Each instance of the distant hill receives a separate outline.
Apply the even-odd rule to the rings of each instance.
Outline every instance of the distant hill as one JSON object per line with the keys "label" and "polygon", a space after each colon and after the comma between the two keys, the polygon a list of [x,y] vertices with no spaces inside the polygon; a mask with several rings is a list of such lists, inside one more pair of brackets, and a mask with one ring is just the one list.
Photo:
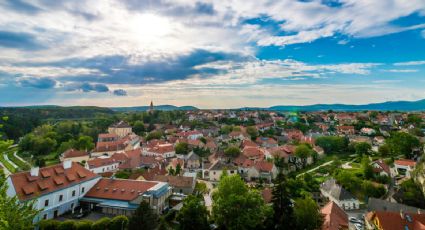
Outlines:
{"label": "distant hill", "polygon": [[[154,106],[154,110],[165,111],[179,110],[184,111],[193,110],[197,110],[199,109],[193,106],[180,106],[180,107],[172,105],[156,105],[158,106]],[[115,107],[109,108],[112,110],[118,112],[123,112],[142,111],[148,111],[150,107],[148,106],[138,106],[134,107]]]}
{"label": "distant hill", "polygon": [[361,105],[337,104],[319,104],[302,106],[280,105],[274,106],[267,108],[241,108],[247,110],[257,110],[261,109],[265,110],[282,111],[324,111],[328,110],[341,111],[356,111],[369,110],[392,111],[396,110],[401,111],[421,111],[425,110],[425,99],[417,101],[392,101],[386,102]]}

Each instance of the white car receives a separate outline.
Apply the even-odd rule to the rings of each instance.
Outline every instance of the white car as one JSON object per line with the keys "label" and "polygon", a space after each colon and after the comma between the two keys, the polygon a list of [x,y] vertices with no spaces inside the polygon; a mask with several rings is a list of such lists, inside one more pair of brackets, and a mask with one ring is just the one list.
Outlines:
{"label": "white car", "polygon": [[355,223],[354,225],[356,229],[357,230],[363,230],[363,225],[358,223]]}

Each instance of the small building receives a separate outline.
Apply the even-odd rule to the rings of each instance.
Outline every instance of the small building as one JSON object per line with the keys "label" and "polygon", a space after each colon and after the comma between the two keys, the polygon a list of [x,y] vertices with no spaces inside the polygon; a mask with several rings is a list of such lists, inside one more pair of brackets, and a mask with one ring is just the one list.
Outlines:
{"label": "small building", "polygon": [[406,213],[403,211],[398,212],[384,211],[373,211],[366,214],[365,219],[366,229],[389,230],[394,230],[398,229],[409,230],[416,230],[425,229],[425,214],[411,213]]}
{"label": "small building", "polygon": [[322,230],[348,230],[349,228],[348,216],[343,209],[342,209],[334,202],[331,201],[323,207],[320,211],[324,218],[323,219]]}
{"label": "small building", "polygon": [[86,162],[89,158],[89,153],[85,151],[77,150],[70,148],[72,149],[69,149],[63,153],[62,153],[60,157],[60,161],[62,162],[66,160],[70,160],[73,162],[77,162],[81,163],[82,162]]}
{"label": "small building", "polygon": [[343,135],[353,135],[355,134],[355,130],[354,126],[337,126],[337,130],[338,134]]}
{"label": "small building", "polygon": [[124,215],[131,216],[138,207],[142,201],[146,201],[156,213],[161,213],[167,206],[166,200],[172,193],[168,183],[160,182],[136,180],[102,178],[90,189],[81,201],[86,206],[92,210],[111,215]]}
{"label": "small building", "polygon": [[192,151],[187,155],[185,156],[185,160],[186,168],[189,169],[197,169],[201,167],[200,157]]}
{"label": "small building", "polygon": [[115,158],[111,157],[102,156],[90,160],[85,163],[85,168],[96,174],[108,172],[113,172],[118,170],[120,163],[119,161],[115,160]]}
{"label": "small building", "polygon": [[246,179],[250,181],[256,179],[263,179],[269,182],[270,183],[276,176],[278,171],[276,167],[273,163],[265,161],[261,161],[257,162],[251,167],[247,170],[246,175]]}
{"label": "small building", "polygon": [[195,188],[195,186],[196,182],[194,177],[177,176],[165,175],[156,175],[153,177],[153,181],[157,181],[166,182],[172,187],[173,193],[179,193],[183,194],[188,195],[192,194]]}
{"label": "small building", "polygon": [[404,175],[409,178],[411,177],[411,173],[414,169],[416,165],[416,161],[408,159],[400,159],[394,161],[394,167],[396,171],[399,175]]}
{"label": "small building", "polygon": [[122,138],[132,133],[132,128],[127,122],[123,121],[120,121],[108,127],[108,132],[111,134],[115,134],[121,138]]}
{"label": "small building", "polygon": [[220,161],[216,161],[209,169],[203,171],[204,178],[208,173],[208,178],[212,181],[219,181],[221,176],[223,173],[223,171],[227,171],[227,174],[230,175],[237,174],[238,172],[238,168],[235,166],[231,164],[226,164]]}
{"label": "small building", "polygon": [[374,170],[374,172],[382,176],[386,176],[391,177],[391,171],[389,166],[381,159],[380,159],[371,163],[372,166]]}
{"label": "small building", "polygon": [[330,179],[321,184],[320,189],[321,192],[323,196],[328,198],[329,200],[334,202],[340,207],[345,210],[352,210],[359,209],[360,203],[358,199],[356,198],[349,192],[343,188],[338,184],[337,184],[335,179]]}

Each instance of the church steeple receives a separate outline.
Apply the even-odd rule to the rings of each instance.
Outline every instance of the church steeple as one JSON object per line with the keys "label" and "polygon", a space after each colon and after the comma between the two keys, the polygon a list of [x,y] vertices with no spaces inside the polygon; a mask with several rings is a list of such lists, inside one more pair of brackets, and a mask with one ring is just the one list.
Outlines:
{"label": "church steeple", "polygon": [[149,112],[153,112],[154,111],[154,107],[152,99],[151,101],[149,111]]}

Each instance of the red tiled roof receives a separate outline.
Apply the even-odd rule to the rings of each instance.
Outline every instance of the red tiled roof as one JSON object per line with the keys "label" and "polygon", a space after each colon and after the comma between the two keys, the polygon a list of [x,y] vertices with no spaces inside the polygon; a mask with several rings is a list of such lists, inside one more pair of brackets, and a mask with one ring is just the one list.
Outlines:
{"label": "red tiled roof", "polygon": [[414,167],[416,164],[417,163],[413,160],[405,159],[401,159],[399,160],[395,160],[394,163],[395,164],[406,166],[409,166]]}
{"label": "red tiled roof", "polygon": [[98,135],[98,138],[102,139],[107,138],[118,138],[118,135],[117,135],[113,133],[102,133]]}
{"label": "red tiled roof", "polygon": [[273,163],[265,161],[260,161],[256,163],[255,166],[256,169],[261,172],[271,172],[273,168]]}
{"label": "red tiled roof", "polygon": [[[80,183],[81,183],[95,178],[99,176],[86,169],[78,163],[72,163],[71,167],[67,169],[64,169],[62,164],[59,164],[47,167],[41,168],[38,176],[31,176],[29,171],[25,172],[17,173],[10,175],[12,182],[18,197],[21,201],[26,200],[37,197],[44,194],[52,192]],[[45,175],[50,175],[46,178]]]}
{"label": "red tiled roof", "polygon": [[112,157],[108,158],[99,157],[97,158],[92,159],[86,162],[88,163],[89,169],[91,169],[105,166],[109,165],[118,164],[120,163],[113,158]]}
{"label": "red tiled roof", "polygon": [[421,230],[425,229],[425,214],[407,213],[394,212],[380,211],[377,211],[368,213],[366,218],[369,220],[378,219],[382,229],[389,230],[411,229],[412,230]]}
{"label": "red tiled roof", "polygon": [[167,171],[165,167],[155,166],[157,167],[151,168],[153,169],[148,169],[144,172],[142,174],[143,178],[147,180],[153,180],[153,179],[155,175],[166,175],[167,173]]}
{"label": "red tiled roof", "polygon": [[390,167],[381,159],[379,160],[377,160],[373,163],[376,163],[380,168],[381,169],[387,173],[389,176],[390,174]]}
{"label": "red tiled roof", "polygon": [[260,158],[264,156],[264,154],[263,150],[257,147],[245,147],[243,150],[243,155],[249,158],[254,157],[258,157]]}
{"label": "red tiled roof", "polygon": [[170,184],[172,186],[176,188],[188,187],[192,187],[194,182],[194,181],[193,177],[176,176],[164,175],[156,175],[153,177],[153,181],[157,181],[166,182]]}
{"label": "red tiled roof", "polygon": [[63,157],[66,158],[71,158],[75,157],[88,156],[88,152],[84,151],[77,150],[73,149],[69,149],[63,153]]}
{"label": "red tiled roof", "polygon": [[161,144],[163,145],[158,145],[152,148],[149,148],[148,151],[151,152],[158,154],[162,154],[161,155],[169,152],[173,152],[174,150],[174,146],[171,144]]}
{"label": "red tiled roof", "polygon": [[333,230],[348,229],[348,215],[337,205],[333,202],[332,201],[327,204],[321,209],[321,212],[324,216],[324,221],[322,226],[322,230]]}
{"label": "red tiled roof", "polygon": [[91,188],[84,197],[105,199],[109,199],[129,201],[136,199],[140,195],[141,195],[151,188],[158,184],[158,182],[145,181],[135,180],[113,179],[103,178],[98,181],[98,183]]}

